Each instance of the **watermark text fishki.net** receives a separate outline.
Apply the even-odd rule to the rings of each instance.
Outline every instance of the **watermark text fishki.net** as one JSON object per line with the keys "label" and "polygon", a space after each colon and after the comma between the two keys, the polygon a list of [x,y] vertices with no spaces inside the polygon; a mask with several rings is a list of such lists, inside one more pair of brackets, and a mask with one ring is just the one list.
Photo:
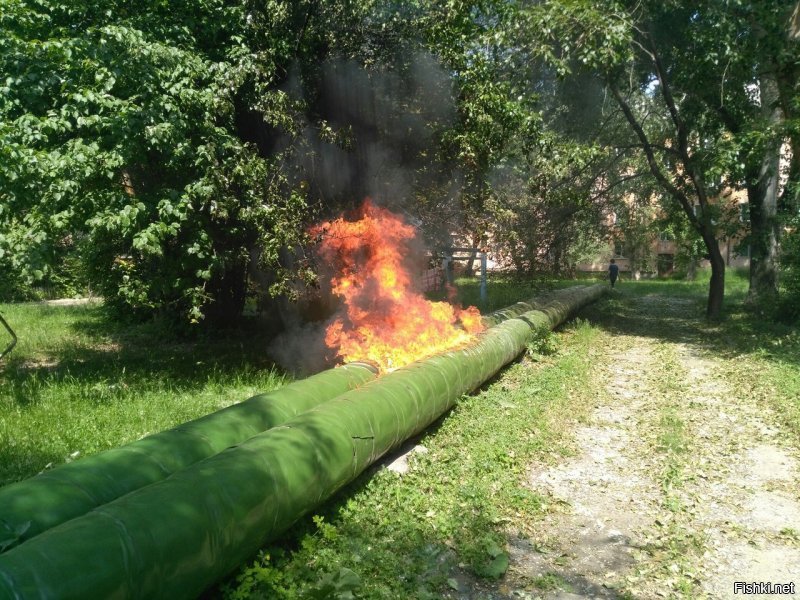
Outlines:
{"label": "watermark text fishki.net", "polygon": [[795,582],[785,583],[763,582],[744,582],[738,581],[734,583],[734,594],[742,594],[749,595],[756,594],[779,595],[795,595]]}

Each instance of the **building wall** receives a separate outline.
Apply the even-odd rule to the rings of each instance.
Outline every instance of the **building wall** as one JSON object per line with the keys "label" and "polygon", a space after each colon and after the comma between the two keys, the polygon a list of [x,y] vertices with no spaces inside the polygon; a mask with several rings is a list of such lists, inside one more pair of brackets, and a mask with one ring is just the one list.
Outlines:
{"label": "building wall", "polygon": [[[676,252],[675,242],[657,240],[652,242],[650,248],[656,264],[646,272],[653,274],[666,275],[673,271]],[[607,252],[588,261],[576,264],[577,271],[589,273],[603,272],[607,270],[612,257],[622,272],[630,272],[630,259],[622,255],[615,255],[613,243],[609,243]],[[749,254],[737,255],[736,248],[739,243],[736,239],[718,243],[720,251],[728,267],[737,268],[749,268],[750,261]],[[699,265],[702,268],[709,267],[710,263],[706,260],[702,260]],[[664,268],[668,262],[672,260],[673,268]]]}
{"label": "building wall", "polygon": [[[729,209],[729,217],[739,215],[741,226],[740,232],[731,239],[719,243],[720,252],[728,267],[750,267],[749,249],[741,255],[736,252],[747,232],[746,212],[747,202],[747,196],[744,190],[734,190],[723,194],[716,202],[725,204]],[[650,254],[653,258],[653,264],[645,271],[649,274],[668,275],[674,268],[674,263],[677,252],[676,242],[662,239],[654,234],[650,246]],[[606,251],[588,261],[576,264],[576,270],[583,272],[603,272],[607,270],[610,259],[614,258],[621,271],[630,273],[631,268],[630,259],[623,254],[616,254],[614,240],[610,239]],[[609,224],[612,231],[616,220],[616,215],[612,213],[609,217]],[[698,266],[705,267],[711,266],[709,261],[703,259]],[[621,233],[617,229],[617,236]]]}

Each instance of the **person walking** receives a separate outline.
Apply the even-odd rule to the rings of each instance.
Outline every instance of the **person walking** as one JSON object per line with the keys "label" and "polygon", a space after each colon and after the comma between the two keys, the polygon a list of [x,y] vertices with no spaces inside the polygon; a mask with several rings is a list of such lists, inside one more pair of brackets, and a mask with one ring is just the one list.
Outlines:
{"label": "person walking", "polygon": [[613,288],[615,287],[615,283],[618,277],[619,273],[619,267],[615,264],[615,259],[611,258],[608,270],[608,274],[611,286]]}

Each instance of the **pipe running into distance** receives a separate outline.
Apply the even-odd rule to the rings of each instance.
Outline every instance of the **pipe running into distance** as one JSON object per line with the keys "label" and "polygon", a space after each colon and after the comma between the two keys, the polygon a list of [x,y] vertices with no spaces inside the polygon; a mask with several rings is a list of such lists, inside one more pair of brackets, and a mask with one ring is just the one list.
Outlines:
{"label": "pipe running into distance", "polygon": [[598,285],[566,291],[544,308],[523,313],[483,332],[471,345],[410,364],[304,412],[271,429],[186,468],[157,483],[149,485],[44,532],[0,556],[0,597],[20,600],[32,598],[192,598],[246,561],[266,542],[276,538],[294,522],[359,475],[369,465],[433,423],[464,394],[470,392],[519,355],[537,330],[554,328],[576,310],[604,295],[607,286]]}

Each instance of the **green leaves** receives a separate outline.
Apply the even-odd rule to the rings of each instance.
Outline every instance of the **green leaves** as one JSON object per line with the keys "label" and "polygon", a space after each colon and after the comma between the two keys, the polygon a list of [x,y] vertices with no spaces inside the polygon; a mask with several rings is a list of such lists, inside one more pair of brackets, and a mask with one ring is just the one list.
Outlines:
{"label": "green leaves", "polygon": [[[6,75],[0,89],[0,197],[2,231],[10,231],[1,242],[0,269],[19,280],[45,277],[59,255],[83,248],[89,274],[111,305],[129,310],[160,308],[195,320],[213,298],[205,290],[208,282],[237,270],[243,273],[248,251],[260,242],[269,247],[293,243],[301,234],[303,196],[287,194],[288,182],[277,161],[271,162],[240,139],[234,116],[241,89],[261,85],[265,75],[253,52],[262,41],[248,39],[249,52],[240,52],[247,26],[243,6],[209,0],[199,3],[166,5],[156,1],[139,6],[133,13],[121,2],[100,10],[93,2],[81,2],[68,8],[46,1],[34,5],[11,3],[12,9],[3,13],[0,31],[0,70]],[[287,129],[299,115],[281,102],[271,105],[272,122]],[[266,262],[278,259],[276,248],[264,254]],[[268,62],[266,79],[272,79],[274,64]]]}
{"label": "green leaves", "polygon": [[349,600],[355,598],[353,592],[357,591],[361,586],[361,581],[358,575],[351,570],[343,567],[338,572],[325,574],[313,588],[309,590],[307,597],[316,600]]}
{"label": "green leaves", "polygon": [[474,568],[476,575],[483,577],[497,579],[504,575],[509,566],[509,555],[504,551],[500,547],[493,539],[486,539],[485,550],[486,554],[481,561],[476,564]]}
{"label": "green leaves", "polygon": [[629,19],[622,8],[615,2],[601,2],[564,0],[557,2],[533,5],[526,13],[525,17],[529,35],[528,41],[533,52],[554,67],[558,76],[562,78],[574,73],[579,68],[590,69],[596,72],[605,73],[614,71],[630,61],[632,54],[630,43],[632,35]]}

